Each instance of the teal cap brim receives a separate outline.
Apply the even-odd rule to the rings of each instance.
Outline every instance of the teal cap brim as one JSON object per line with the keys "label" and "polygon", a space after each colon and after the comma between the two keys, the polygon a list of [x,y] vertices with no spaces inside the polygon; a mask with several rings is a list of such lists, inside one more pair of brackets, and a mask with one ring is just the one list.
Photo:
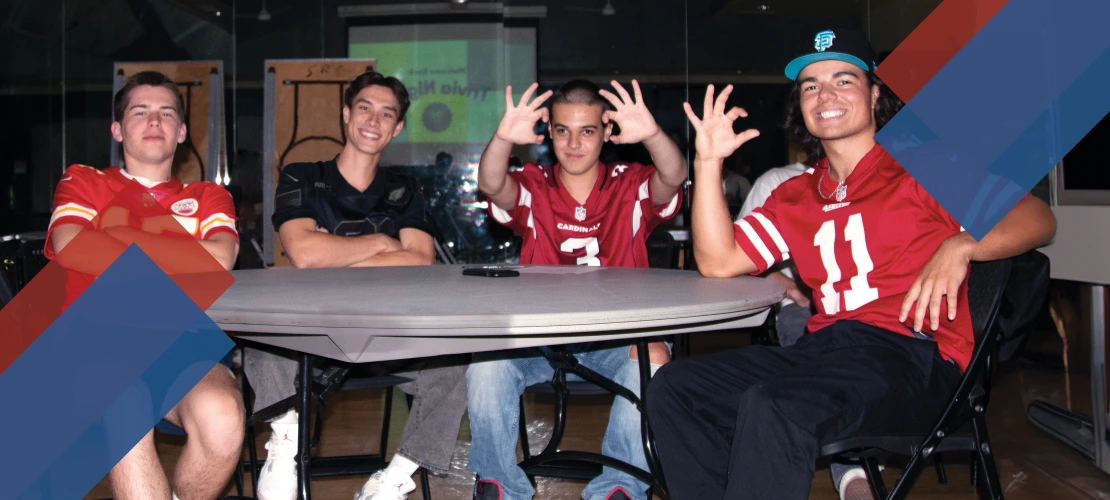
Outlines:
{"label": "teal cap brim", "polygon": [[786,76],[792,81],[796,81],[801,70],[807,66],[816,62],[827,60],[840,60],[855,65],[868,72],[873,71],[867,63],[855,56],[837,52],[821,52],[801,56],[793,60],[786,66],[785,71]]}

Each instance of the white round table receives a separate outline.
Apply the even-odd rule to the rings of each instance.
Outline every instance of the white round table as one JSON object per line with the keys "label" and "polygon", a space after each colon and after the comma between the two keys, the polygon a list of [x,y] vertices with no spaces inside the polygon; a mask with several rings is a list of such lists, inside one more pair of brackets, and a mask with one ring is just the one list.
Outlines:
{"label": "white round table", "polygon": [[216,324],[233,336],[348,362],[367,362],[604,340],[611,340],[756,326],[763,323],[770,308],[786,294],[781,284],[749,276],[729,279],[706,278],[695,272],[657,269],[554,266],[513,266],[521,276],[494,278],[462,275],[463,264],[408,267],[319,269],[301,270],[289,267],[232,272],[236,281],[207,312]]}
{"label": "white round table", "polygon": [[[290,267],[232,272],[236,281],[206,313],[231,336],[301,352],[300,387],[310,387],[310,359],[313,355],[358,363],[618,339],[632,339],[693,332],[758,326],[763,323],[771,307],[786,295],[782,285],[759,278],[710,279],[692,271],[571,266],[513,266],[521,275],[498,278],[462,275],[464,265],[429,266],[298,270]],[[570,457],[619,468],[648,482],[662,479],[645,415],[641,413],[642,437],[651,472],[597,454],[559,451],[553,447],[521,464],[525,468]],[[299,420],[298,487],[302,499],[311,500],[312,459],[304,445],[311,439],[306,411]],[[621,394],[641,408],[649,376],[647,341],[639,341],[641,388],[639,396],[621,387]],[[309,393],[298,389],[301,408],[309,408]]]}

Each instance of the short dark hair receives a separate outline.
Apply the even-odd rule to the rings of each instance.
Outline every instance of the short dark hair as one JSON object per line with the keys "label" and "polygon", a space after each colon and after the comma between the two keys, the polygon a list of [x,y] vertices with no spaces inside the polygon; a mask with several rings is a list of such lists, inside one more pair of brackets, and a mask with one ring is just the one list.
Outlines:
{"label": "short dark hair", "polygon": [[602,106],[603,111],[611,110],[612,108],[608,100],[601,96],[599,86],[589,81],[580,79],[578,80],[573,80],[564,84],[554,92],[551,101],[552,108],[557,104],[592,105]]}
{"label": "short dark hair", "polygon": [[[807,163],[814,163],[825,157],[825,153],[821,141],[810,133],[805,124],[800,100],[801,84],[795,81],[786,103],[786,116],[784,127],[808,156]],[[877,85],[880,89],[879,96],[874,109],[874,119],[876,123],[876,131],[881,130],[904,105],[903,101],[872,72],[868,72],[867,76],[869,83],[868,90]]]}
{"label": "short dark hair", "polygon": [[155,71],[143,71],[130,76],[114,97],[114,121],[121,122],[129,106],[130,95],[135,88],[146,85],[165,88],[170,91],[175,98],[175,108],[181,121],[185,121],[185,107],[184,100],[176,83],[165,74]]}
{"label": "short dark hair", "polygon": [[410,106],[410,100],[408,90],[401,81],[396,78],[391,76],[387,77],[375,71],[368,71],[351,80],[344,96],[344,103],[347,108],[352,108],[356,97],[364,88],[374,85],[382,86],[392,91],[400,106],[398,122],[403,121]]}

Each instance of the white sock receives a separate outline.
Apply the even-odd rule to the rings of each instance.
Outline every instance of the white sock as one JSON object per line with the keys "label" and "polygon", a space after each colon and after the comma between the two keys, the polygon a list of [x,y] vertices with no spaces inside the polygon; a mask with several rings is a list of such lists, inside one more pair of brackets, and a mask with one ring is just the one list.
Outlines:
{"label": "white sock", "polygon": [[298,413],[292,409],[284,414],[270,421],[270,423],[273,439],[279,439],[283,438],[295,443],[299,440],[298,430]]}
{"label": "white sock", "polygon": [[385,476],[388,481],[402,481],[406,479],[410,479],[413,474],[420,468],[418,464],[399,454],[395,454],[392,460],[386,469]]}
{"label": "white sock", "polygon": [[292,424],[296,425],[299,420],[298,412],[294,409],[290,409],[285,413],[280,416],[270,420],[270,424]]}

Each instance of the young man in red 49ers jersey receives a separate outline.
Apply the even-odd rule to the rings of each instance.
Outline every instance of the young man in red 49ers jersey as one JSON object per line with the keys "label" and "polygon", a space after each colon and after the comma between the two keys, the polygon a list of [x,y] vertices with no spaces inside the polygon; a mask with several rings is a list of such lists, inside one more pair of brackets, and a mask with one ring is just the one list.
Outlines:
{"label": "young man in red 49ers jersey", "polygon": [[[492,218],[514,230],[523,237],[521,264],[648,267],[646,238],[662,220],[674,216],[680,204],[679,188],[687,177],[686,163],[676,145],[658,126],[644,104],[638,83],[633,80],[634,100],[620,84],[612,82],[620,97],[585,81],[572,81],[529,102],[538,85],[534,84],[522,95],[520,106],[514,105],[510,88],[506,89],[506,114],[482,156],[479,171],[479,188],[489,196]],[[516,465],[517,427],[516,403],[526,386],[550,380],[554,370],[537,349],[476,355],[468,373],[468,404],[472,442],[468,467],[478,475],[475,499],[515,500],[532,498],[534,491],[524,471]],[[618,396],[612,407],[609,424],[602,445],[603,454],[647,470],[641,439],[639,411],[628,401]],[[638,362],[629,342],[569,346],[583,365],[634,391],[639,391]],[[607,466],[583,491],[583,500],[645,499],[648,485]],[[550,121],[550,133],[558,163],[553,169],[529,163],[517,172],[508,173],[509,152],[514,144],[536,144],[544,140],[532,130],[539,120]],[[599,159],[603,143],[644,143],[657,167],[629,163],[600,164]],[[656,366],[669,360],[669,351],[665,343],[651,343],[651,362]],[[540,105],[554,94],[550,111]],[[613,123],[620,125],[620,135],[611,136]]]}
{"label": "young man in red 49ers jersey", "polygon": [[715,278],[757,273],[792,256],[802,279],[813,290],[818,312],[808,321],[808,333],[790,347],[754,347],[675,362],[662,368],[649,388],[648,411],[671,496],[676,499],[803,499],[809,496],[819,443],[852,435],[863,429],[880,433],[924,430],[938,417],[969,361],[974,341],[965,285],[970,262],[1011,257],[1047,243],[1055,232],[1055,219],[1043,201],[1027,196],[980,242],[972,238],[873,138],[902,104],[874,75],[874,58],[867,40],[857,32],[824,30],[805,40],[785,73],[797,83],[788,105],[789,126],[813,158],[822,159],[816,168],[783,183],[760,208],[733,225],[719,187],[722,160],[759,132],[733,132],[733,122],[744,113],[738,107],[724,112],[731,85],[714,100],[712,85],[707,90],[700,120],[686,103],[686,111],[697,132],[695,169],[699,186],[694,192],[692,219],[695,254],[701,273]]}
{"label": "young man in red 49ers jersey", "polygon": [[[131,244],[136,244],[169,275],[228,270],[234,265],[239,243],[235,223],[235,211],[230,194],[220,186],[207,182],[184,184],[170,175],[176,146],[185,140],[184,103],[175,83],[159,72],[142,72],[132,76],[116,94],[111,135],[122,144],[124,166],[101,170],[81,165],[68,167],[56,189],[45,254],[58,262],[67,270],[66,301],[67,306]],[[187,434],[188,438],[177,465],[172,487],[160,465],[151,430],[108,474],[116,499],[214,499],[220,496],[232,474],[240,454],[245,419],[240,390],[228,365],[216,365],[157,425],[160,430]],[[116,416],[105,416],[109,427]]]}

